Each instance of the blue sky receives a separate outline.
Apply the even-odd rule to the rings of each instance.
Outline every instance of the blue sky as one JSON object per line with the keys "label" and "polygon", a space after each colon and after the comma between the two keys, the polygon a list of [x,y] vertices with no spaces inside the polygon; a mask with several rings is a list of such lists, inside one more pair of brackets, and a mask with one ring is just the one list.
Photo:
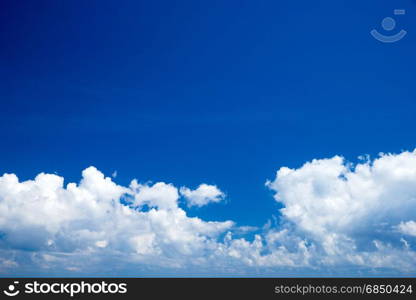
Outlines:
{"label": "blue sky", "polygon": [[[14,173],[22,180],[32,179],[41,172],[65,176],[65,183],[79,181],[81,171],[92,165],[108,176],[117,171],[116,183],[125,186],[135,177],[141,182],[165,182],[194,189],[201,183],[218,186],[226,196],[223,202],[207,206],[186,208],[188,215],[216,221],[232,220],[239,225],[262,227],[273,215],[279,217],[282,204],[273,199],[274,191],[265,186],[266,180],[274,180],[276,171],[282,167],[299,168],[307,161],[340,155],[356,163],[358,155],[408,151],[415,149],[416,134],[414,123],[416,108],[414,83],[416,66],[415,53],[416,1],[307,1],[125,1],[121,3],[112,1],[10,1],[0,4],[0,112],[1,140],[0,173]],[[387,16],[395,17],[398,27],[408,31],[408,35],[398,43],[384,44],[370,37],[370,29],[381,29],[380,21]],[[394,8],[407,9],[405,16],[393,16]]]}

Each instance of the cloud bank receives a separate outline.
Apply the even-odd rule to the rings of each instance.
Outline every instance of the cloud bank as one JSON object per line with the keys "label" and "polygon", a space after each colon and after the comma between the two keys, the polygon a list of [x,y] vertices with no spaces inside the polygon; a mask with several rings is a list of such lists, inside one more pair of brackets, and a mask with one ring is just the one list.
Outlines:
{"label": "cloud bank", "polygon": [[407,235],[412,236],[416,236],[416,222],[414,221],[410,221],[406,222],[401,222],[398,227],[399,231],[404,234]]}
{"label": "cloud bank", "polygon": [[283,167],[278,170],[274,179],[266,182],[266,186],[275,193],[273,198],[283,206],[279,211],[271,211],[269,215],[280,214],[277,224],[268,223],[253,235],[244,234],[246,226],[239,226],[232,221],[212,221],[188,216],[186,210],[180,206],[180,197],[184,198],[189,206],[201,206],[222,201],[225,195],[218,187],[202,183],[195,191],[186,187],[178,188],[168,183],[143,184],[133,179],[129,186],[120,186],[93,167],[83,170],[81,182],[64,184],[64,178],[53,174],[39,174],[35,179],[21,182],[15,174],[5,174],[0,177],[0,275],[26,275],[47,274],[51,276],[69,274],[79,275],[106,274],[115,276],[156,274],[167,275],[205,274],[252,275],[276,274],[285,275],[333,275],[334,270],[340,270],[340,276],[365,274],[381,275],[385,273],[397,275],[411,274],[416,268],[416,151],[397,154],[382,154],[374,160],[368,159],[356,164],[349,163],[339,156],[328,159],[316,159],[297,169]]}

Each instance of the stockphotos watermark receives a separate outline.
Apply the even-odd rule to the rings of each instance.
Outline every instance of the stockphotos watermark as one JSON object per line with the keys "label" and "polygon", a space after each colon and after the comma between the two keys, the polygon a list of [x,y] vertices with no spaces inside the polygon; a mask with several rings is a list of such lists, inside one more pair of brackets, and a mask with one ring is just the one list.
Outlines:
{"label": "stockphotos watermark", "polygon": [[[381,33],[376,29],[371,30],[371,35],[377,40],[383,43],[393,43],[397,42],[401,40],[407,35],[407,31],[402,29],[398,30],[396,34],[392,34],[396,28],[396,21],[394,18],[390,17],[386,17],[382,20],[381,25],[382,29],[383,27],[384,33]],[[402,16],[406,14],[406,10],[404,9],[394,9],[393,14],[397,16]]]}
{"label": "stockphotos watermark", "polygon": [[66,283],[52,282],[54,283],[44,282],[34,281],[26,282],[21,286],[19,286],[19,281],[15,281],[6,288],[3,292],[6,296],[13,297],[21,293],[28,294],[65,294],[71,297],[78,294],[123,294],[127,293],[127,283],[108,283],[104,281],[97,283],[91,283],[82,281],[78,283],[76,282]]}

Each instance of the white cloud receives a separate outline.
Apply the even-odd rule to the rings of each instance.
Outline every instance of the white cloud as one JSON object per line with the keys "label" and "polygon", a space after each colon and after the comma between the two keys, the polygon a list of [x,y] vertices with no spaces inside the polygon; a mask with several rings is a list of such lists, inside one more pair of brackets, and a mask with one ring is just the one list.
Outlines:
{"label": "white cloud", "polygon": [[396,155],[382,155],[373,161],[367,160],[355,165],[348,163],[341,157],[314,160],[297,169],[279,168],[275,180],[267,182],[267,186],[275,192],[275,198],[282,206],[276,227],[269,224],[261,229],[248,226],[237,227],[233,221],[215,222],[189,216],[178,204],[180,195],[184,196],[190,205],[202,206],[208,203],[222,201],[225,195],[215,186],[201,184],[195,191],[183,186],[179,191],[174,185],[162,182],[151,184],[133,180],[129,186],[120,186],[93,167],[83,170],[80,184],[70,183],[64,186],[64,178],[56,175],[40,173],[35,179],[21,182],[14,173],[0,176],[0,274],[23,275],[40,273],[47,275],[64,273],[91,275],[118,274],[122,275],[169,274],[177,275],[189,272],[196,274],[286,274],[281,270],[288,270],[293,274],[330,274],[339,270],[339,275],[358,275],[361,269],[378,276],[382,270],[393,270],[391,274],[409,274],[416,268],[415,221],[416,205],[416,152],[405,152]]}
{"label": "white cloud", "polygon": [[102,240],[95,242],[95,245],[98,247],[103,248],[107,247],[108,243],[106,240]]}
{"label": "white cloud", "polygon": [[177,188],[172,185],[161,182],[157,183],[152,186],[138,184],[136,180],[133,180],[130,185],[131,192],[134,196],[134,204],[139,207],[146,205],[160,209],[176,209],[179,196]]}
{"label": "white cloud", "polygon": [[404,234],[412,236],[416,236],[416,222],[414,221],[409,221],[407,222],[401,222],[398,227],[399,231]]}
{"label": "white cloud", "polygon": [[[129,255],[133,255],[135,260],[163,265],[165,260],[175,259],[179,265],[186,255],[199,257],[207,248],[214,247],[220,235],[234,226],[234,222],[207,222],[195,217],[189,217],[177,204],[179,196],[177,188],[170,184],[160,182],[153,185],[139,184],[134,179],[129,187],[119,186],[95,168],[91,167],[82,172],[83,177],[79,185],[71,183],[64,187],[64,178],[54,175],[41,173],[33,180],[20,182],[15,174],[6,174],[0,177],[0,247],[15,249],[26,249],[40,253],[48,253],[48,257],[55,257],[49,253],[92,253],[105,250],[109,253],[119,252]],[[123,205],[121,199],[132,204],[131,206]],[[145,204],[149,206],[149,210],[140,210]]]}
{"label": "white cloud", "polygon": [[[276,192],[275,199],[284,206],[281,210],[284,221],[293,224],[297,233],[304,236],[323,249],[324,260],[330,262],[339,261],[341,257],[353,258],[358,262],[368,260],[370,251],[373,258],[377,257],[382,251],[387,251],[388,247],[377,247],[375,241],[379,238],[386,238],[391,235],[396,224],[415,215],[416,211],[416,152],[402,152],[397,155],[383,154],[373,161],[367,161],[354,165],[346,163],[342,157],[336,156],[330,159],[316,159],[305,164],[299,169],[282,168],[277,172],[275,180],[265,183],[269,188]],[[386,266],[391,265],[386,257]],[[402,228],[412,227],[403,225]],[[380,260],[376,265],[381,265]],[[399,243],[399,237],[395,238]],[[347,249],[353,249],[350,253]]]}
{"label": "white cloud", "polygon": [[194,190],[190,190],[189,188],[183,187],[180,190],[181,195],[185,197],[189,206],[196,206],[200,207],[206,205],[210,203],[217,203],[223,200],[225,196],[223,192],[214,185],[201,184],[198,188]]}

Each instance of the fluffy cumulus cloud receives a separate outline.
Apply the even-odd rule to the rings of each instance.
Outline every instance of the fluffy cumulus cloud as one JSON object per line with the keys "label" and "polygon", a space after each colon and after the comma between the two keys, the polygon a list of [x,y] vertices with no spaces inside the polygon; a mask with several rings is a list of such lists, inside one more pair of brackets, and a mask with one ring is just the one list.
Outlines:
{"label": "fluffy cumulus cloud", "polygon": [[297,169],[283,167],[278,170],[274,179],[266,182],[267,187],[273,191],[275,200],[281,204],[281,210],[269,213],[280,215],[275,224],[268,223],[261,229],[237,225],[232,221],[211,221],[189,216],[181,205],[180,196],[184,197],[189,206],[200,206],[224,200],[224,193],[215,186],[202,184],[195,191],[185,187],[179,189],[170,183],[143,184],[134,179],[128,186],[120,186],[93,167],[83,170],[81,182],[64,184],[64,177],[41,173],[32,180],[20,181],[15,174],[5,174],[0,177],[0,274],[17,275],[44,274],[57,276],[66,274],[95,275],[198,274],[244,274],[253,275],[276,274],[336,274],[336,270],[343,270],[337,275],[382,274],[411,274],[416,268],[416,152],[403,152],[399,154],[382,154],[374,160],[366,160],[354,165],[337,156],[329,159],[316,159]]}
{"label": "fluffy cumulus cloud", "polygon": [[416,222],[414,221],[409,221],[407,222],[401,222],[398,227],[398,228],[403,234],[412,236],[416,236]]}
{"label": "fluffy cumulus cloud", "polygon": [[[178,206],[179,191],[172,185],[161,182],[151,185],[139,184],[134,179],[128,187],[119,186],[95,168],[91,167],[83,171],[80,184],[70,183],[64,186],[64,178],[50,174],[40,174],[33,180],[20,182],[14,174],[6,174],[0,177],[0,246],[3,250],[10,249],[34,253],[39,261],[46,260],[42,265],[52,264],[67,256],[83,254],[98,255],[112,255],[129,256],[133,261],[148,264],[157,264],[167,266],[181,265],[185,260],[200,259],[205,251],[216,248],[216,241],[220,235],[234,226],[232,221],[218,222],[204,221],[195,217],[188,217],[185,211]],[[2,264],[11,265],[7,259]],[[73,261],[68,260],[69,265]],[[143,209],[146,204],[147,209]]]}
{"label": "fluffy cumulus cloud", "polygon": [[[402,234],[412,235],[414,222],[408,221],[416,217],[416,151],[412,152],[404,152],[398,155],[384,154],[372,161],[368,159],[355,165],[346,162],[343,158],[338,156],[328,159],[314,160],[305,164],[300,169],[280,168],[273,181],[269,181],[265,184],[275,192],[275,200],[284,205],[281,210],[282,218],[285,222],[294,226],[293,234],[307,237],[310,242],[318,248],[320,262],[334,264],[342,262],[366,266],[391,267],[395,264],[403,269],[414,270],[416,261],[416,253],[410,249],[410,242],[405,239]],[[401,233],[397,234],[397,226]]]}
{"label": "fluffy cumulus cloud", "polygon": [[201,184],[197,189],[193,190],[183,186],[180,190],[181,195],[185,197],[189,206],[195,206],[200,207],[212,202],[214,203],[222,201],[224,199],[225,195],[217,186],[213,185]]}

